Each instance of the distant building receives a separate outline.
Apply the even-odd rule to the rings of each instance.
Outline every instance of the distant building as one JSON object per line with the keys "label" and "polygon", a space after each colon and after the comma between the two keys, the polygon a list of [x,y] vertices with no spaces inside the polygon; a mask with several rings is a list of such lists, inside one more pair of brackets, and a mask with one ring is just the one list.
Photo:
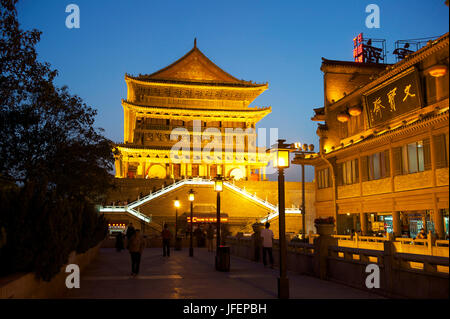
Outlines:
{"label": "distant building", "polygon": [[[181,232],[190,222],[190,204],[187,193],[191,188],[196,192],[192,220],[194,227],[206,228],[209,223],[215,225],[217,199],[211,180],[219,174],[227,178],[221,197],[221,220],[232,234],[251,232],[253,223],[271,221],[274,234],[278,236],[278,204],[277,182],[266,181],[266,167],[270,158],[264,149],[257,150],[255,124],[271,112],[271,107],[249,107],[251,103],[268,88],[268,83],[260,84],[249,81],[238,80],[221,69],[207,58],[194,44],[194,48],[174,63],[150,75],[125,76],[127,87],[127,99],[122,101],[124,113],[124,142],[114,146],[116,176],[114,189],[109,193],[107,204],[101,210],[109,220],[111,232],[122,231],[128,222],[132,222],[149,234],[160,231],[163,224],[167,223],[173,232],[176,224]],[[286,232],[292,236],[303,228],[300,209],[301,203],[301,183],[286,182]],[[183,155],[171,152],[180,139],[170,139],[174,129],[185,131],[189,137],[187,161]],[[305,205],[308,212],[306,222],[311,230],[314,217],[314,188],[312,183],[305,183],[306,194]],[[214,139],[219,140],[220,152],[203,152]],[[174,207],[174,200],[180,201],[179,210]],[[213,136],[205,136],[205,132],[213,132]],[[231,129],[231,144],[227,141]]]}
{"label": "distant building", "polygon": [[[116,178],[138,178],[181,179],[191,177],[214,178],[217,174],[235,179],[250,179],[254,180],[265,179],[265,168],[269,160],[267,154],[257,154],[255,124],[272,111],[270,107],[249,107],[250,103],[268,88],[268,83],[258,84],[249,81],[239,80],[224,71],[212,62],[194,45],[193,49],[174,63],[152,74],[135,76],[125,75],[127,86],[127,99],[122,101],[124,113],[124,143],[115,146],[115,158]],[[170,138],[173,129],[184,130],[189,133],[189,159],[184,155],[175,155],[171,159],[171,149],[179,141]],[[222,151],[209,154],[201,151],[215,138]],[[233,130],[231,140],[231,149],[226,149],[226,129]],[[211,136],[205,136],[204,130],[212,131]]]}
{"label": "distant building", "polygon": [[449,38],[448,33],[393,65],[323,60],[321,69],[324,74],[324,107],[316,108],[312,121],[319,121],[317,132],[320,139],[320,154],[298,161],[315,167],[316,195],[315,204],[317,216],[335,216],[337,220],[337,234],[347,234],[354,230],[366,235],[391,232],[398,236],[415,237],[422,227],[442,238],[448,236],[449,200],[449,173],[448,169],[449,147]]}

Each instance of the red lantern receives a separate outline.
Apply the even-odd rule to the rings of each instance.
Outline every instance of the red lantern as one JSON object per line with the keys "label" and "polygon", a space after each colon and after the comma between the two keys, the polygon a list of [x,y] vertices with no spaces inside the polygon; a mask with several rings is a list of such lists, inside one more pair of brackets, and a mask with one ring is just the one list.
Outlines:
{"label": "red lantern", "polygon": [[349,116],[346,112],[342,112],[337,115],[337,120],[342,123],[344,123],[348,121],[350,117]]}
{"label": "red lantern", "polygon": [[350,107],[348,111],[351,116],[359,116],[362,112],[361,107],[357,105],[355,106]]}

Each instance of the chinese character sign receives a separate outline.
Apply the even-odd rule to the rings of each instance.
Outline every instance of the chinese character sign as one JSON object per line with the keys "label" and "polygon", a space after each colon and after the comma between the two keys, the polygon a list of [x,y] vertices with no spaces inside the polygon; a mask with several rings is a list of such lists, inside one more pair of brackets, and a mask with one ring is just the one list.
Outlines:
{"label": "chinese character sign", "polygon": [[388,84],[383,84],[364,94],[365,98],[365,106],[369,122],[369,126],[372,127],[385,122],[415,109],[422,107],[419,76],[417,70],[413,68],[406,71],[395,79],[393,80],[387,80]]}
{"label": "chinese character sign", "polygon": [[363,35],[361,32],[358,36],[353,39],[353,46],[354,44],[353,53],[354,61],[357,62],[364,62],[364,52]]}

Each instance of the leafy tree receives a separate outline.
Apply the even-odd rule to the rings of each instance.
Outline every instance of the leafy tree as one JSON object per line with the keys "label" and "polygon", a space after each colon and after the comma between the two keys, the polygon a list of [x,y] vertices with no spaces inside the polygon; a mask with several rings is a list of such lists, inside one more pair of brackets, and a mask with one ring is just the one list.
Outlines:
{"label": "leafy tree", "polygon": [[50,280],[68,260],[71,251],[82,253],[94,246],[106,236],[107,226],[106,221],[94,208],[94,203],[100,201],[112,183],[111,169],[113,164],[112,145],[94,126],[96,111],[84,103],[80,97],[70,94],[67,87],[58,88],[53,83],[58,71],[52,69],[48,63],[38,61],[35,46],[39,41],[41,33],[37,30],[25,31],[21,30],[17,19],[16,0],[0,0],[0,202],[0,275],[18,271],[25,272],[34,271],[39,278]]}
{"label": "leafy tree", "polygon": [[46,182],[48,187],[54,189],[60,196],[72,198],[86,198],[96,201],[111,183],[111,176],[108,172],[113,168],[112,143],[100,134],[94,126],[96,110],[86,105],[79,96],[70,94],[67,87],[57,88],[53,82],[58,72],[52,69],[48,63],[38,61],[35,46],[42,33],[36,30],[22,31],[19,27],[15,5],[18,0],[1,0],[0,15],[0,105],[0,174],[23,184],[31,181]]}

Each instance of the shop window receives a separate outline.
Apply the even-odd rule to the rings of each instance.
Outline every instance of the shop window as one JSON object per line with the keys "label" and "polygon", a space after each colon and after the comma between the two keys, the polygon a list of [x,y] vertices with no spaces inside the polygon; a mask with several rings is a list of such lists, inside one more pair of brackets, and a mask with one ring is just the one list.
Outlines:
{"label": "shop window", "polygon": [[199,175],[199,165],[197,164],[192,164],[192,176],[194,177],[198,177]]}
{"label": "shop window", "polygon": [[341,163],[338,164],[337,171],[337,182],[338,186],[345,185],[349,185],[360,182],[359,181],[359,176],[358,159],[355,159]]}
{"label": "shop window", "polygon": [[449,233],[449,209],[441,209],[441,210],[443,216],[444,230],[445,234],[445,238],[448,239]]}
{"label": "shop window", "polygon": [[362,157],[361,159],[362,171],[362,181],[378,180],[379,179],[386,178],[390,176],[390,172],[389,151],[387,150],[382,152],[375,153],[371,155]]}
{"label": "shop window", "polygon": [[174,127],[182,127],[184,126],[184,122],[181,120],[171,120],[171,125]]}
{"label": "shop window", "polygon": [[431,162],[430,143],[429,139],[425,139],[417,142],[407,144],[393,149],[394,161],[394,175],[408,174],[420,172],[431,169]]}
{"label": "shop window", "polygon": [[208,121],[210,122],[206,122],[206,126],[209,127],[213,127],[217,128],[220,127],[220,122],[218,121]]}
{"label": "shop window", "polygon": [[439,134],[441,135],[437,135],[433,136],[435,158],[436,160],[436,168],[441,168],[448,167],[447,150],[448,146],[447,143],[448,139],[447,139],[445,134]]}
{"label": "shop window", "polygon": [[327,169],[321,169],[317,171],[317,184],[319,189],[323,189],[326,188],[331,187],[330,176],[330,172],[329,168],[325,168]]}

